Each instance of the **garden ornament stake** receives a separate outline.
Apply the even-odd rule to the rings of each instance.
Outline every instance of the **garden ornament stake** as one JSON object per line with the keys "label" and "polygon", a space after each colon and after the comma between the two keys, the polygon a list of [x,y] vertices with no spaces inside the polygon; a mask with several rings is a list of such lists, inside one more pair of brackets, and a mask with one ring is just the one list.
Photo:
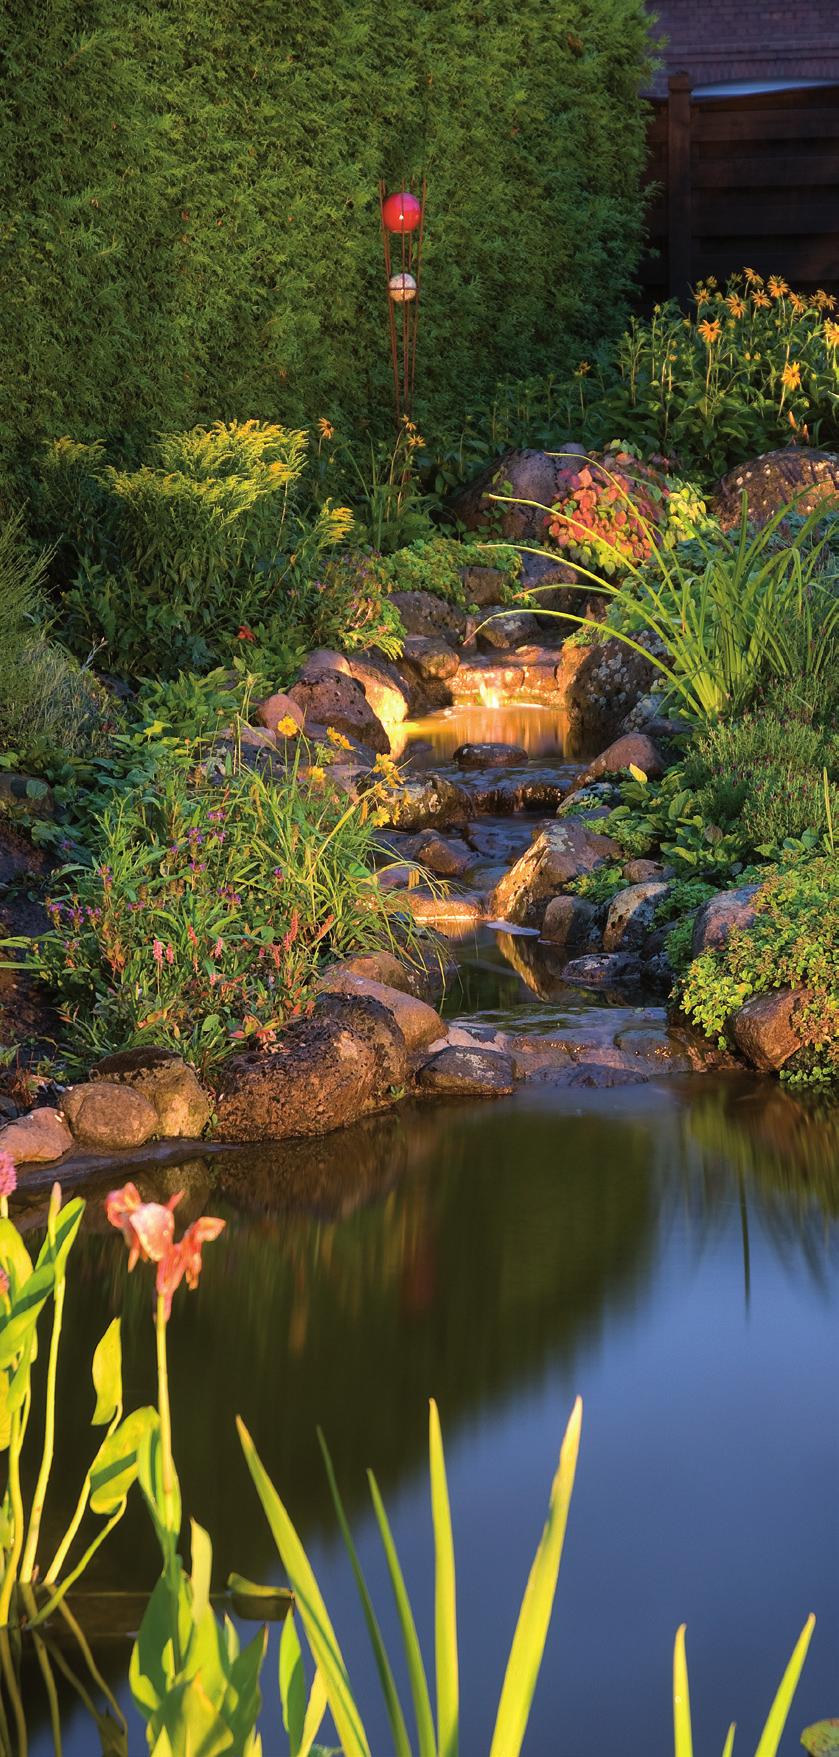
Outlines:
{"label": "garden ornament stake", "polygon": [[415,376],[421,265],[426,193],[426,185],[423,179],[419,198],[409,188],[387,195],[384,182],[379,185],[382,240],[387,288],[388,316],[394,391],[394,401],[397,426],[412,413]]}

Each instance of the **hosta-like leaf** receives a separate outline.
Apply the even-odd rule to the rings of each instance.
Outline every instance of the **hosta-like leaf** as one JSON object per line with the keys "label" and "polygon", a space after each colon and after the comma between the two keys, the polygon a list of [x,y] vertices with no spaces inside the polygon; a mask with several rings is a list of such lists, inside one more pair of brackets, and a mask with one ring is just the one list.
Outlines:
{"label": "hosta-like leaf", "polygon": [[95,1351],[92,1366],[92,1377],[97,1400],[91,1425],[108,1425],[122,1405],[122,1368],[121,1319],[115,1318],[106,1330]]}

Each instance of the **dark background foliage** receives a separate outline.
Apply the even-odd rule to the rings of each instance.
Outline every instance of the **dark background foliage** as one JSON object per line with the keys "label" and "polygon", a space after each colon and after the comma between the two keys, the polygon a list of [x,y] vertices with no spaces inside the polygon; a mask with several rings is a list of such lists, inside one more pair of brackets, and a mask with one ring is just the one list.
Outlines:
{"label": "dark background foliage", "polygon": [[3,296],[0,302],[0,349],[7,370],[0,415],[0,441],[6,450],[47,435],[132,437],[217,416],[380,423],[387,410],[388,369],[376,192],[380,174],[393,186],[425,163],[429,181],[426,277],[419,371],[424,417],[456,421],[466,404],[490,392],[497,377],[573,362],[597,336],[618,327],[640,240],[644,120],[638,97],[647,50],[643,0],[249,0],[3,0],[0,130]]}

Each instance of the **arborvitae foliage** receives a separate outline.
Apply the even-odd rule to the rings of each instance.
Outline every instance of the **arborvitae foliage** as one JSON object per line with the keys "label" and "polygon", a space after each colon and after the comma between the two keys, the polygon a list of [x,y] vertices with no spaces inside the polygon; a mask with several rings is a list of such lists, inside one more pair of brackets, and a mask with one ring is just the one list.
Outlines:
{"label": "arborvitae foliage", "polygon": [[639,245],[644,148],[643,83],[647,38],[643,0],[0,0],[4,101],[0,108],[2,445],[68,432],[81,439],[188,426],[199,419],[257,417],[297,423],[325,414],[357,427],[386,419],[389,369],[378,223],[377,179],[399,187],[406,171],[428,170],[429,200],[418,376],[423,414],[439,424],[491,390],[495,378],[572,362],[617,322]]}

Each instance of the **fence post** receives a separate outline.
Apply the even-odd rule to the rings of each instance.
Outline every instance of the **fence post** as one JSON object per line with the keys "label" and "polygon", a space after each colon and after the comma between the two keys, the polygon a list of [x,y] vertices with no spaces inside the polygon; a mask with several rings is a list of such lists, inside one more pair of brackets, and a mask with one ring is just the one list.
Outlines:
{"label": "fence post", "polygon": [[668,248],[669,294],[682,304],[686,302],[692,279],[691,77],[686,71],[670,75],[668,82]]}

